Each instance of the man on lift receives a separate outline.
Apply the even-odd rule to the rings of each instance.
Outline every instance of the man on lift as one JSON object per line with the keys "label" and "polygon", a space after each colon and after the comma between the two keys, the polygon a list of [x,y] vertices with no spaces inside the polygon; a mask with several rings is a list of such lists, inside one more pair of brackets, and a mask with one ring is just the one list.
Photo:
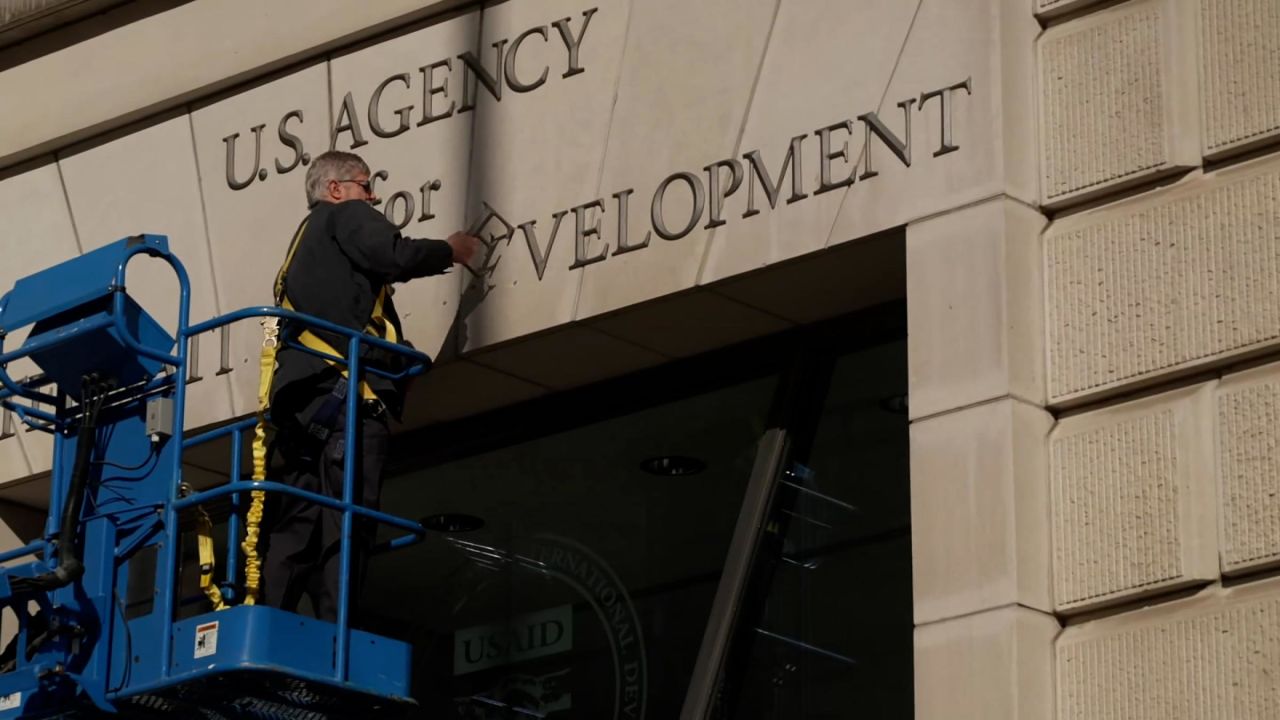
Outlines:
{"label": "man on lift", "polygon": [[[370,203],[375,200],[368,165],[356,154],[331,150],[319,156],[309,165],[305,180],[309,213],[296,232],[276,282],[276,301],[283,307],[406,345],[391,296],[391,284],[446,272],[454,263],[467,264],[482,245],[477,238],[458,231],[445,240],[407,238]],[[360,392],[357,447],[355,501],[369,508],[378,508],[382,469],[389,441],[388,417],[400,418],[405,388],[384,378],[365,373],[364,382],[348,389],[343,367],[302,351],[285,347],[279,352],[272,387],[271,415],[277,429],[275,448],[279,466],[273,475],[298,488],[342,498],[346,392]],[[288,496],[271,493],[264,524],[267,540],[264,562],[263,593],[267,605],[294,612],[305,593],[318,620],[335,621],[338,613],[341,515]],[[351,577],[358,588],[373,541],[373,527],[357,518],[352,546]],[[308,348],[346,356],[346,340],[319,330],[294,335]],[[366,347],[361,363],[396,370],[393,354]]]}

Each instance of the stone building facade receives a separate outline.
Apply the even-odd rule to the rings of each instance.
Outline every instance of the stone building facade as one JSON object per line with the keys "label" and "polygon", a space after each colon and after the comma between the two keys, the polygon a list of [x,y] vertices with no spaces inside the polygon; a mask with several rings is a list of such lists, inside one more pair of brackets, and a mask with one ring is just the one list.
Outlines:
{"label": "stone building facade", "polygon": [[[439,425],[897,299],[907,303],[915,717],[924,720],[1082,720],[1280,718],[1280,362],[1280,4],[1273,0],[518,0],[485,4],[445,1],[196,0],[146,12],[109,3],[87,19],[0,47],[0,213],[4,229],[0,284],[137,231],[167,234],[191,272],[196,318],[266,302],[281,248],[303,213],[301,176],[310,157],[332,146],[362,153],[376,170],[384,210],[410,234],[440,234],[478,221],[497,247],[483,297],[468,296],[469,276],[404,288],[397,299],[416,344],[441,357],[406,425]],[[199,344],[203,380],[193,387],[192,428],[253,412],[257,338],[248,330]],[[51,455],[48,442],[5,421],[0,457],[12,542]],[[150,308],[163,308],[172,286],[143,274],[134,293]]]}

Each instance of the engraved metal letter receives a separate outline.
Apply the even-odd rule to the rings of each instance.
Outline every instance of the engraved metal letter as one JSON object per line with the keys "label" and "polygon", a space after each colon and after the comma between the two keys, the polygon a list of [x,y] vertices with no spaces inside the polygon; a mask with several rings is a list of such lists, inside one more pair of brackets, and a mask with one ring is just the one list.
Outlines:
{"label": "engraved metal letter", "polygon": [[220,338],[220,365],[219,369],[215,374],[220,376],[234,371],[230,364],[230,325],[224,325],[219,328]]}
{"label": "engraved metal letter", "polygon": [[438,190],[442,187],[442,181],[438,179],[434,179],[426,182],[420,187],[420,191],[422,200],[422,212],[417,221],[424,222],[435,218],[437,216],[430,211],[431,193]]}
{"label": "engraved metal letter", "polygon": [[370,192],[376,198],[370,202],[370,205],[375,207],[383,203],[383,199],[377,196],[377,190],[376,186],[379,180],[387,180],[389,177],[389,172],[385,170],[378,170],[369,176]]}
{"label": "engraved metal letter", "polygon": [[507,40],[505,38],[493,44],[496,59],[494,69],[496,76],[490,73],[473,53],[467,51],[458,56],[463,65],[463,93],[462,102],[458,109],[459,114],[475,108],[476,99],[475,92],[477,84],[483,84],[494,99],[499,102],[504,81],[504,50]]}
{"label": "engraved metal letter", "polygon": [[518,36],[512,43],[505,60],[505,72],[507,84],[516,93],[526,93],[536,89],[546,82],[549,72],[549,67],[545,66],[537,80],[531,83],[523,83],[517,77],[516,70],[518,52],[524,40],[533,33],[541,36],[545,42],[548,38],[548,31],[545,25],[527,30]]}
{"label": "engraved metal letter", "polygon": [[608,255],[609,246],[607,242],[597,254],[588,256],[587,251],[587,245],[591,236],[599,236],[601,223],[599,217],[591,227],[586,227],[586,210],[594,208],[604,212],[603,199],[597,199],[590,202],[572,208],[575,216],[575,260],[569,269],[576,269],[605,260]]}
{"label": "engraved metal letter", "polygon": [[[708,174],[708,193],[710,200],[709,219],[705,229],[710,229],[726,224],[721,216],[724,199],[733,194],[740,186],[744,175],[741,164],[734,158],[729,158],[709,165],[704,169]],[[721,191],[721,168],[727,168],[731,171],[729,188]]]}
{"label": "engraved metal letter", "polygon": [[523,231],[539,281],[543,278],[552,247],[562,220],[569,211],[563,210],[553,214],[554,222],[552,232],[545,250],[540,249],[535,230],[536,220],[531,220],[519,225],[520,230]]}
{"label": "engraved metal letter", "polygon": [[[808,135],[800,135],[792,138],[778,177],[778,182],[774,184],[758,150],[754,150],[744,155],[744,159],[749,161],[752,172],[764,190],[771,209],[776,207],[776,202],[788,169],[792,171],[791,195],[788,199],[788,204],[796,202],[807,197],[803,190],[803,178],[801,166],[801,144]],[[755,184],[748,181],[748,208],[743,217],[751,217],[761,212],[755,208],[754,192]]]}
{"label": "engraved metal letter", "polygon": [[[391,195],[387,202],[384,214],[388,221],[392,222],[398,230],[403,230],[412,220],[416,210],[414,196],[407,191],[401,190]],[[398,200],[403,200],[405,211],[402,219],[398,221],[395,219]]]}
{"label": "engraved metal letter", "polygon": [[904,111],[904,132],[905,140],[899,138],[885,126],[876,113],[866,113],[857,117],[864,123],[866,130],[863,153],[864,159],[864,171],[858,179],[863,180],[879,175],[878,171],[872,170],[872,135],[878,136],[881,140],[899,159],[908,168],[911,164],[911,155],[910,148],[911,140],[910,117],[911,108],[916,101],[916,97],[897,103]]}
{"label": "engraved metal letter", "polygon": [[567,78],[586,71],[579,64],[579,54],[582,40],[593,16],[600,9],[596,7],[583,12],[584,19],[583,27],[575,39],[568,27],[571,18],[567,17],[556,21],[553,24],[559,32],[568,52],[568,69],[562,77]]}
{"label": "engraved metal letter", "polygon": [[831,160],[838,158],[848,159],[848,140],[846,139],[839,151],[831,152],[831,132],[841,129],[845,130],[852,136],[854,129],[853,120],[846,120],[840,123],[825,127],[814,133],[819,137],[820,147],[820,187],[814,192],[817,195],[853,184],[856,173],[856,166],[846,179],[836,182],[831,181]]}
{"label": "engraved metal letter", "polygon": [[628,244],[628,218],[629,198],[634,192],[633,187],[613,194],[618,206],[617,217],[617,245],[613,255],[617,255],[647,247],[652,235],[652,231],[646,231],[644,240],[640,243],[634,245]]}
{"label": "engraved metal letter", "polygon": [[[678,240],[687,235],[698,223],[702,215],[705,205],[705,197],[703,187],[698,176],[689,172],[678,172],[667,177],[658,187],[651,204],[651,221],[654,229],[661,238],[668,240]],[[663,209],[664,198],[666,191],[674,180],[680,180],[688,185],[693,197],[693,207],[690,218],[685,226],[678,231],[672,232],[666,227]]]}
{"label": "engraved metal letter", "polygon": [[447,58],[420,68],[424,79],[423,118],[417,124],[421,126],[449,117],[453,114],[456,101],[451,100],[447,110],[439,114],[432,114],[432,104],[434,96],[438,94],[448,96],[449,74],[445,75],[442,83],[438,85],[434,84],[434,73],[437,68],[445,67],[450,73],[452,69],[451,58]]}
{"label": "engraved metal letter", "polygon": [[342,133],[349,131],[352,135],[351,150],[367,144],[359,120],[355,107],[352,92],[347,92],[340,109],[331,135],[330,150],[336,149],[338,136]]}
{"label": "engraved metal letter", "polygon": [[240,190],[249,186],[258,175],[260,168],[261,144],[261,135],[266,124],[256,125],[251,130],[254,135],[255,142],[254,161],[253,169],[246,180],[238,181],[235,177],[235,149],[236,141],[240,134],[238,132],[224,138],[223,141],[226,147],[226,178],[228,186],[233,190]]}
{"label": "engraved metal letter", "polygon": [[396,81],[402,82],[406,88],[410,88],[410,78],[407,72],[385,78],[376,88],[370,99],[368,111],[369,122],[372,130],[377,137],[384,138],[396,137],[409,129],[411,124],[410,115],[414,105],[407,105],[393,111],[399,118],[399,125],[394,130],[387,130],[383,127],[379,113],[379,107],[382,94],[389,84]]}
{"label": "engraved metal letter", "polygon": [[288,130],[287,125],[288,121],[296,117],[300,123],[304,121],[302,109],[296,109],[289,112],[282,117],[278,125],[278,136],[282,144],[292,149],[295,155],[288,165],[283,165],[278,158],[275,162],[276,173],[283,174],[288,173],[297,167],[300,163],[306,165],[309,161],[309,156],[305,153],[303,143],[299,137]]}
{"label": "engraved metal letter", "polygon": [[190,338],[189,342],[187,363],[188,367],[188,375],[186,381],[189,384],[197,382],[203,379],[199,372],[199,345],[200,335],[195,335]]}
{"label": "engraved metal letter", "polygon": [[953,91],[963,88],[968,94],[972,95],[971,76],[961,82],[941,89],[923,93],[920,98],[920,109],[922,110],[927,101],[935,97],[939,97],[940,105],[941,147],[932,154],[936,157],[956,151],[960,148],[953,143],[952,126],[952,106],[951,99]]}

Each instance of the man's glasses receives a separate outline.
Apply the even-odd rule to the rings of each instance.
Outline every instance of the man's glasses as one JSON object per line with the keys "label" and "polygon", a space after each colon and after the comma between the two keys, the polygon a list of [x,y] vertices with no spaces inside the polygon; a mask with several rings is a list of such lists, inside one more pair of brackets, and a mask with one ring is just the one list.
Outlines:
{"label": "man's glasses", "polygon": [[353,183],[361,187],[364,192],[369,195],[372,195],[372,183],[368,180],[342,179],[334,180],[339,183],[348,182]]}

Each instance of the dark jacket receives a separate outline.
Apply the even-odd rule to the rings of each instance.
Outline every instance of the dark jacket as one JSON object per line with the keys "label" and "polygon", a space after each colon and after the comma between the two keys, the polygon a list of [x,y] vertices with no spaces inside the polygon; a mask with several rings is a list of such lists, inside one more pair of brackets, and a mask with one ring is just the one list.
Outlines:
{"label": "dark jacket", "polygon": [[[364,330],[370,318],[378,293],[383,285],[446,272],[452,264],[452,248],[442,240],[404,238],[392,223],[368,203],[354,200],[338,203],[319,203],[313,208],[284,279],[284,293],[295,310],[351,329]],[[277,356],[278,365],[273,384],[273,415],[279,420],[286,409],[306,407],[315,396],[328,393],[339,376],[334,368],[315,356],[285,346]],[[399,418],[403,405],[403,387],[386,379],[366,374],[365,378],[393,416]],[[384,302],[384,314],[403,344],[407,345],[390,293]],[[348,342],[334,333],[316,333],[345,357]],[[394,361],[386,352],[366,350],[365,359],[381,366]]]}

